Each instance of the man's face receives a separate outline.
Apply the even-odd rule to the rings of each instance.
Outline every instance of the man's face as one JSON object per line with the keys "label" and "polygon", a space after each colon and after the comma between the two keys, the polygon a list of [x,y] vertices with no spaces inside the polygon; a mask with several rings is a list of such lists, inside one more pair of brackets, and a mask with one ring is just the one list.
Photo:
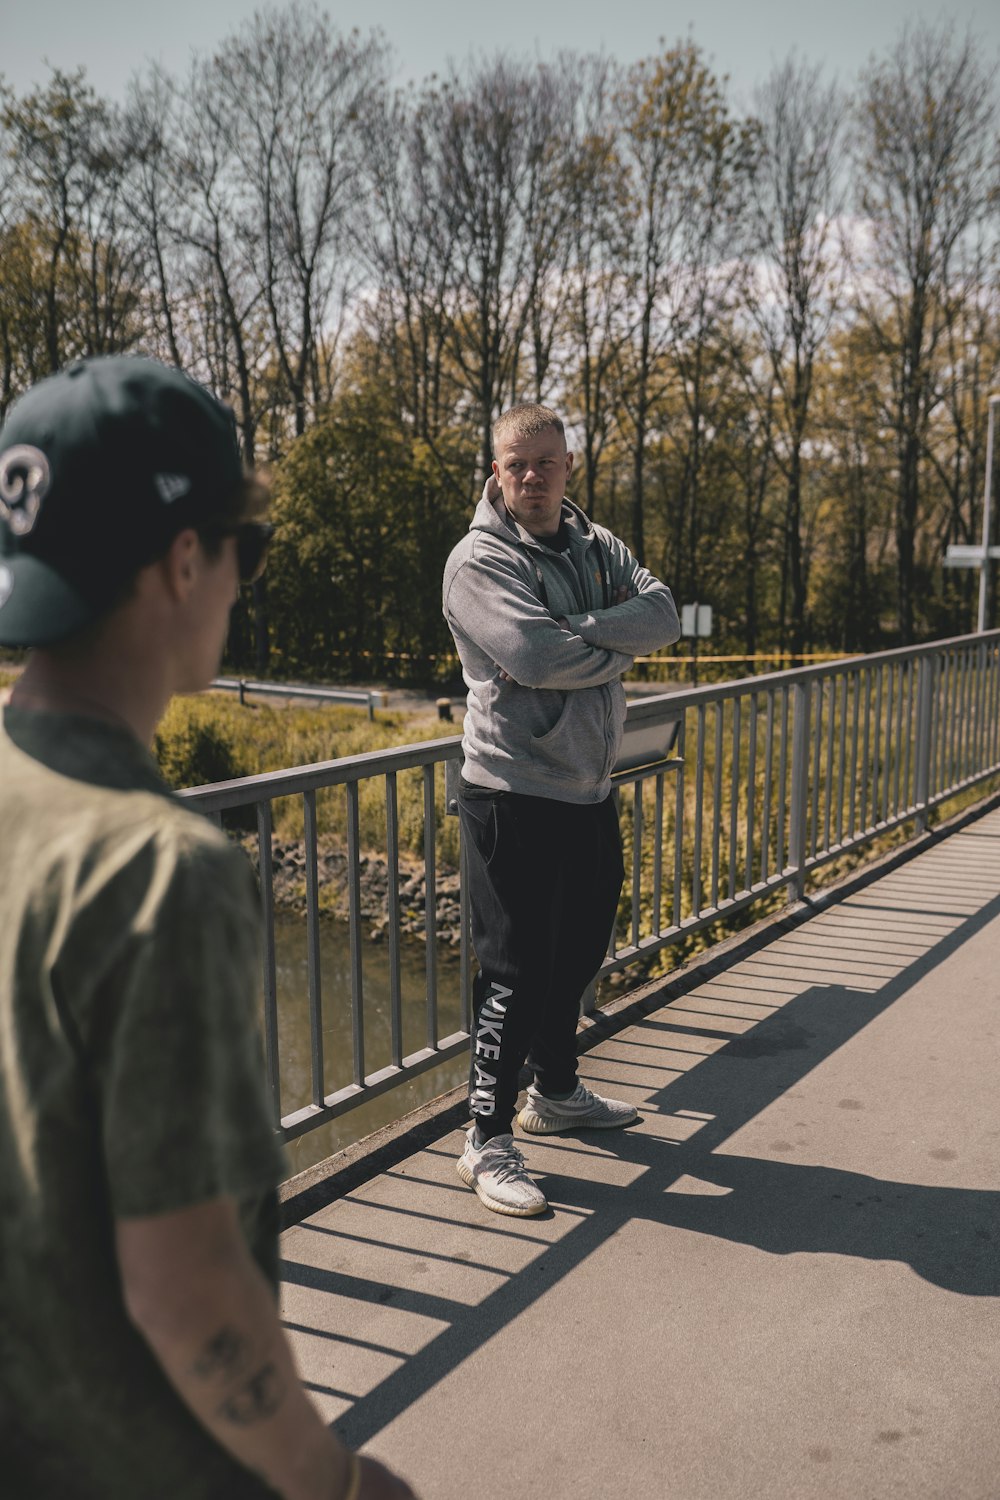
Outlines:
{"label": "man's face", "polygon": [[501,488],[506,509],[531,535],[541,538],[555,535],[559,527],[562,501],[573,463],[573,455],[567,451],[564,437],[549,427],[535,436],[524,438],[514,436],[503,442],[493,462],[493,472]]}

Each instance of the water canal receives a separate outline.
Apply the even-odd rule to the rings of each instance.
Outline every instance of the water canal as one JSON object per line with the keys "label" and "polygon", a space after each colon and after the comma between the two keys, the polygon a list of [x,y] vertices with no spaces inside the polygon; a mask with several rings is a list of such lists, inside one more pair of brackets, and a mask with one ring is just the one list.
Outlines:
{"label": "water canal", "polygon": [[[311,1098],[311,1066],[306,927],[303,916],[278,912],[275,922],[279,1043],[283,1115],[309,1103]],[[468,1065],[465,1055],[452,1059],[286,1145],[289,1175],[304,1170],[464,1081]],[[325,1091],[329,1093],[351,1082],[353,1061],[349,929],[347,924],[332,918],[320,922],[320,943]],[[362,964],[365,1024],[365,1071],[369,1074],[390,1063],[389,949],[386,943],[364,944]],[[426,977],[424,944],[405,939],[400,950],[404,1056],[426,1045]],[[457,951],[438,945],[439,1036],[446,1036],[460,1028],[460,971]]]}

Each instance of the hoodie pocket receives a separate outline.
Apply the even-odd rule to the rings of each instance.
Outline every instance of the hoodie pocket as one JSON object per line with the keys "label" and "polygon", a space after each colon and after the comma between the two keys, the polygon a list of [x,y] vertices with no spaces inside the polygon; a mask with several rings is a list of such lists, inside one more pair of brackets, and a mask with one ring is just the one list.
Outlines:
{"label": "hoodie pocket", "polygon": [[573,695],[567,692],[563,697],[563,703],[555,722],[550,729],[539,735],[531,735],[532,753],[556,765],[565,765],[572,760],[571,742],[573,737],[572,725],[573,713]]}

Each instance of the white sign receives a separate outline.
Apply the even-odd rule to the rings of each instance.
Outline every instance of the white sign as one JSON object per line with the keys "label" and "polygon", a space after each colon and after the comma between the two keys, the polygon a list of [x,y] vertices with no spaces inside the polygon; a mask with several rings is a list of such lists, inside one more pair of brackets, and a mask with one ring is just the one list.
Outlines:
{"label": "white sign", "polygon": [[681,632],[683,637],[710,637],[712,629],[712,607],[708,605],[692,604],[682,606],[681,617]]}

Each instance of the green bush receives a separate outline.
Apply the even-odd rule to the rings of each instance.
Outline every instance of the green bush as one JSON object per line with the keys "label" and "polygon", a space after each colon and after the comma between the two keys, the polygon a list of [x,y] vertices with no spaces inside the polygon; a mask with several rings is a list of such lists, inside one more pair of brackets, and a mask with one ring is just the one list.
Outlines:
{"label": "green bush", "polygon": [[241,774],[233,744],[224,727],[205,711],[204,705],[197,700],[179,699],[172,703],[154,738],[153,750],[162,773],[171,786],[178,788],[232,779]]}
{"label": "green bush", "polygon": [[[176,788],[313,764],[453,735],[456,728],[439,720],[381,711],[373,722],[350,707],[243,705],[223,693],[208,693],[198,697],[174,700],[159,726],[153,749],[165,778]],[[423,778],[420,769],[399,773],[397,786],[400,852],[420,858],[423,850]],[[386,851],[385,778],[379,776],[362,779],[358,788],[360,845],[365,851]],[[316,800],[318,833],[344,847],[347,837],[347,793],[342,785],[318,791]],[[457,862],[457,820],[444,817],[444,773],[439,767],[435,779],[438,859],[450,865]],[[302,798],[297,795],[278,799],[272,805],[273,827],[280,837],[295,839],[303,837]],[[245,832],[254,819],[226,814],[226,825]]]}

